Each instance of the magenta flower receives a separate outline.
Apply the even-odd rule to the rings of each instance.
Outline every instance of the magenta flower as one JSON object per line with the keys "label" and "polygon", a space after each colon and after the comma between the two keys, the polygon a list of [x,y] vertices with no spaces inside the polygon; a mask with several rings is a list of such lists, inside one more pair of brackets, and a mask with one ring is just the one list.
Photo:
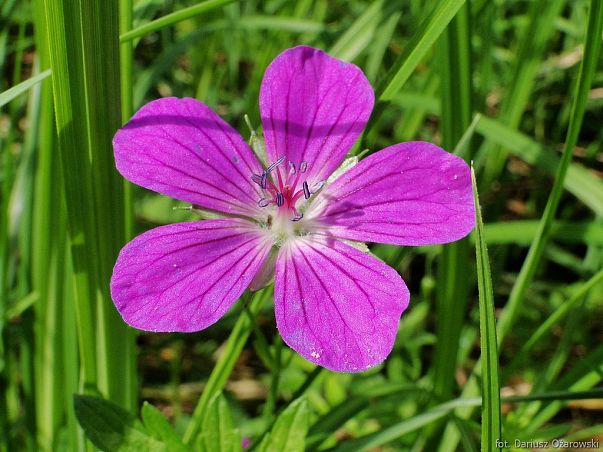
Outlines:
{"label": "magenta flower", "polygon": [[466,236],[475,225],[469,168],[463,160],[430,143],[414,142],[396,144],[367,157],[335,178],[331,177],[366,124],[374,104],[374,93],[359,67],[334,58],[317,49],[301,46],[284,51],[270,64],[263,78],[259,102],[268,162],[264,167],[240,135],[204,104],[194,99],[163,98],[144,105],[114,137],[115,162],[120,173],[133,183],[219,214],[222,218],[160,226],[137,237],[122,249],[114,269],[110,288],[115,305],[127,323],[142,330],[191,332],[206,328],[222,317],[247,288],[258,289],[273,279],[276,324],[284,341],[306,359],[334,371],[360,372],[383,361],[392,349],[401,316],[409,302],[409,291],[397,272],[357,245],[364,241],[401,245],[423,245],[447,243]]}

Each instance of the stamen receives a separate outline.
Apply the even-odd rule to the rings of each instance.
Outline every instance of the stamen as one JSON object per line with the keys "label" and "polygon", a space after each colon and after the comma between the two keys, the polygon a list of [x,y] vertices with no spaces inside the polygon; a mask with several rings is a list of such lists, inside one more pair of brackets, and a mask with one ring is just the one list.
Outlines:
{"label": "stamen", "polygon": [[310,198],[311,194],[309,189],[307,181],[304,181],[302,185],[304,194],[304,197],[306,200]]}
{"label": "stamen", "polygon": [[262,183],[262,176],[256,174],[252,174],[251,178],[253,182],[254,182],[261,187]]}
{"label": "stamen", "polygon": [[279,207],[283,205],[285,201],[283,194],[280,192],[279,191],[276,195],[276,203]]}
{"label": "stamen", "polygon": [[283,162],[285,158],[285,156],[283,156],[278,159],[278,160],[274,162],[266,169],[265,173],[268,174]]}
{"label": "stamen", "polygon": [[[295,222],[300,221],[303,217],[303,213],[298,212],[296,208],[296,203],[303,197],[307,200],[324,186],[325,181],[320,181],[316,183],[309,182],[302,177],[303,173],[307,172],[308,164],[305,160],[297,165],[282,156],[272,163],[260,174],[252,174],[250,179],[264,190],[263,197],[258,202],[259,207],[263,208],[273,204],[282,215],[288,215],[290,220]],[[286,161],[286,166],[282,170],[278,167]]]}

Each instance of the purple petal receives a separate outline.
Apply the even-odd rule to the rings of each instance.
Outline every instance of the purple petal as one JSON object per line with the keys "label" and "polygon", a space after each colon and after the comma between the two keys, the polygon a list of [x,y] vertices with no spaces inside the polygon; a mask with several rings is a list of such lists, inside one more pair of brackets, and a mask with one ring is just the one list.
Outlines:
{"label": "purple petal", "polygon": [[409,293],[403,281],[396,271],[375,258],[337,240],[325,237],[308,236],[282,248],[277,261],[274,292],[276,322],[283,340],[292,348],[307,359],[319,365],[335,371],[348,372],[360,372],[383,361],[392,350],[401,314],[408,305]]}
{"label": "purple petal", "polygon": [[261,196],[256,185],[251,181],[251,176],[262,172],[261,166],[252,151],[239,134],[208,107],[195,99],[163,98],[151,102],[142,107],[125,126],[116,133],[113,142],[117,168],[125,178],[146,188],[205,208],[233,214],[252,215],[259,210],[257,203]]}
{"label": "purple petal", "polygon": [[297,168],[303,162],[307,162],[307,179],[316,182],[327,178],[341,162],[366,124],[374,103],[374,94],[370,84],[360,69],[354,65],[334,58],[320,50],[304,46],[300,46],[285,51],[275,58],[266,71],[261,85],[260,108],[267,152],[270,161],[275,161],[284,154]]}
{"label": "purple petal", "polygon": [[111,290],[113,301],[126,323],[136,328],[151,331],[170,331],[189,332],[204,329],[222,317],[248,286],[268,254],[269,248],[265,243],[260,231],[249,222],[241,219],[220,219],[195,222],[181,223],[155,228],[135,238],[122,249],[114,268],[111,283]]}
{"label": "purple petal", "polygon": [[467,235],[474,228],[474,208],[469,167],[462,159],[445,151],[437,146],[426,142],[409,142],[391,146],[364,159],[337,179],[319,195],[306,214],[306,219],[312,219],[323,226],[325,232],[346,239],[413,246],[446,243],[457,240]]}

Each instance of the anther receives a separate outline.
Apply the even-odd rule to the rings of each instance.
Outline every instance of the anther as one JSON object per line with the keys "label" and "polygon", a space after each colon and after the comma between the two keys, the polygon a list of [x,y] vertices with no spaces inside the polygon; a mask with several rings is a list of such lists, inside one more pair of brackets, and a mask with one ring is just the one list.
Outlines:
{"label": "anther", "polygon": [[252,174],[251,178],[253,182],[260,186],[262,185],[262,176],[256,174]]}
{"label": "anther", "polygon": [[299,166],[299,170],[301,173],[305,173],[307,169],[307,163],[306,161],[302,161]]}
{"label": "anther", "polygon": [[303,215],[302,213],[298,213],[296,212],[295,216],[289,219],[294,222],[300,221],[303,217]]}
{"label": "anther", "polygon": [[270,200],[269,200],[265,198],[261,198],[258,202],[259,207],[263,207],[261,208],[268,206],[270,204]]}
{"label": "anther", "polygon": [[266,170],[266,171],[262,173],[260,185],[262,189],[266,189],[267,187],[267,182],[268,170]]}
{"label": "anther", "polygon": [[309,189],[307,181],[304,181],[302,185],[303,190],[304,194],[304,197],[306,200],[310,198],[311,194]]}
{"label": "anther", "polygon": [[279,207],[283,205],[285,201],[283,194],[280,192],[279,191],[276,195],[276,203]]}
{"label": "anther", "polygon": [[290,173],[293,174],[295,174],[296,170],[295,171],[295,166],[293,162],[289,162],[290,169]]}
{"label": "anther", "polygon": [[266,170],[265,173],[267,174],[269,173],[275,168],[279,165],[285,160],[285,156],[283,156],[281,157],[270,165]]}

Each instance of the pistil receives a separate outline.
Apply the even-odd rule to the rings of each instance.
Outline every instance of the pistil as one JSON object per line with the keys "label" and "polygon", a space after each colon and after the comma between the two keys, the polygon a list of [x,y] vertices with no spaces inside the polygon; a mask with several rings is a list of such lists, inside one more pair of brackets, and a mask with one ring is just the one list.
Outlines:
{"label": "pistil", "polygon": [[[303,176],[307,170],[308,165],[306,161],[302,161],[296,166],[294,162],[289,161],[287,166],[282,165],[285,161],[285,157],[283,156],[271,164],[260,174],[254,174],[250,177],[262,190],[263,197],[258,201],[258,205],[263,208],[273,205],[277,207],[277,216],[288,216],[289,220],[295,222],[303,219],[303,214],[296,208],[297,201],[303,196],[306,201],[324,185],[324,181],[313,184],[312,189],[305,178],[302,182]],[[283,167],[288,167],[288,170],[283,171]],[[301,186],[298,190],[299,185],[301,180]]]}

